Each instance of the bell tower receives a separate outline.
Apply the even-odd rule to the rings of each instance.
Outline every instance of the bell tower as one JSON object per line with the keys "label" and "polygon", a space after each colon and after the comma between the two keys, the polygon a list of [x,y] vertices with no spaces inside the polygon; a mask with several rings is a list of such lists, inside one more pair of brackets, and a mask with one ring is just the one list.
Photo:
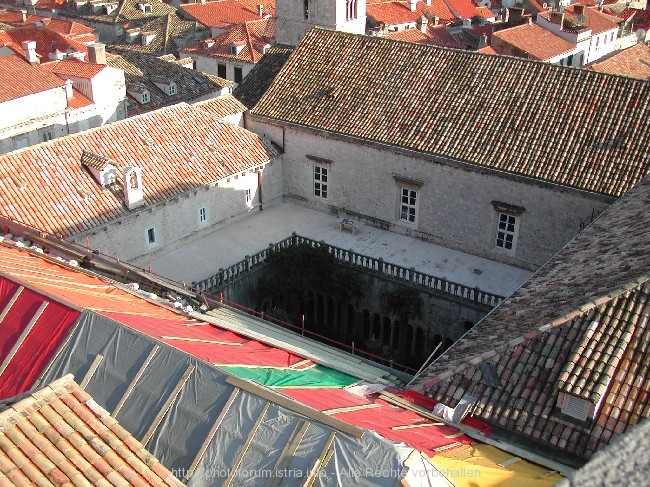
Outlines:
{"label": "bell tower", "polygon": [[310,28],[315,26],[338,31],[360,34],[365,34],[366,16],[366,0],[276,0],[276,42],[281,44],[298,45],[303,36]]}

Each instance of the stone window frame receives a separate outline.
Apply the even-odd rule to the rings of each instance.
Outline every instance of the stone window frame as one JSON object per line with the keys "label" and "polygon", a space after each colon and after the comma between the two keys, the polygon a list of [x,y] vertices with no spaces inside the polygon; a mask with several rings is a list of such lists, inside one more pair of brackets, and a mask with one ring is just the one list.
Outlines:
{"label": "stone window frame", "polygon": [[[492,201],[492,205],[495,213],[495,217],[493,239],[493,244],[496,251],[505,253],[509,255],[515,255],[519,241],[519,235],[522,215],[526,211],[524,207],[498,201]],[[508,236],[512,236],[509,242]]]}
{"label": "stone window frame", "polygon": [[[410,226],[417,227],[419,219],[419,208],[422,195],[422,188],[425,182],[417,179],[396,174],[392,174],[397,189],[396,200],[396,218],[398,222]],[[409,202],[411,198],[415,199],[413,203]],[[404,201],[405,196],[409,201]],[[412,219],[408,216],[412,214]]]}
{"label": "stone window frame", "polygon": [[[328,159],[311,155],[306,155],[307,159],[311,161],[311,167],[312,195],[320,200],[330,200],[331,172],[332,161]],[[322,179],[323,175],[325,176],[325,180]],[[321,195],[324,191],[325,196]]]}
{"label": "stone window frame", "polygon": [[207,209],[204,205],[204,207],[200,207],[198,213],[199,219],[199,223],[202,224],[206,223],[207,221]]}
{"label": "stone window frame", "polygon": [[155,245],[157,242],[155,225],[151,227],[147,228],[146,232],[146,236],[148,245]]}
{"label": "stone window frame", "polygon": [[252,206],[253,200],[253,193],[252,188],[246,188],[245,191],[245,201],[247,206]]}

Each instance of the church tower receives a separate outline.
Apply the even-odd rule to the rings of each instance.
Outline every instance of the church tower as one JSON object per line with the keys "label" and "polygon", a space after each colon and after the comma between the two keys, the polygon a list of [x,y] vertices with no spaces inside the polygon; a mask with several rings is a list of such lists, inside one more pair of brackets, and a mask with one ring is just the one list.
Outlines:
{"label": "church tower", "polygon": [[306,32],[312,27],[316,26],[328,29],[359,34],[365,34],[366,18],[366,0],[276,0],[276,42],[281,44],[298,45]]}

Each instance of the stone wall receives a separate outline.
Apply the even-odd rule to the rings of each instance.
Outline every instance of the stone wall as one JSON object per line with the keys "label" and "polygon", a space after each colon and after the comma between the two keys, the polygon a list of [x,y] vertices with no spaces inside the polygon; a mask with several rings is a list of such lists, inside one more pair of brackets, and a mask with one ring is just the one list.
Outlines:
{"label": "stone wall", "polygon": [[[247,216],[251,211],[260,211],[260,197],[258,183],[258,173],[252,170],[212,184],[191,190],[153,206],[146,206],[133,211],[130,215],[107,225],[77,235],[74,240],[80,244],[99,249],[105,254],[115,256],[125,261],[133,261],[146,255],[155,256],[158,251],[167,250],[189,238],[196,238],[214,231],[215,229]],[[262,173],[262,205],[271,205],[282,197],[282,169],[280,161],[277,160],[264,166]],[[155,242],[149,244],[148,231],[154,228]],[[246,204],[246,189],[251,189],[252,201]],[[205,208],[205,221],[201,221],[200,208]],[[146,187],[146,173],[143,173],[143,183]]]}
{"label": "stone wall", "polygon": [[[537,269],[556,253],[579,232],[583,223],[609,206],[612,200],[601,196],[461,163],[436,161],[415,153],[395,150],[387,146],[367,145],[322,133],[268,124],[250,115],[246,121],[248,129],[272,139],[284,148],[284,191],[297,202],[318,209],[358,219],[397,232],[493,260],[528,269]],[[515,208],[520,213],[517,217],[518,233],[514,251],[508,252],[495,246],[498,213],[502,207]],[[401,187],[410,187],[417,190],[417,218],[414,224],[402,222],[398,213]],[[328,169],[328,199],[314,197],[314,168],[317,164]]]}

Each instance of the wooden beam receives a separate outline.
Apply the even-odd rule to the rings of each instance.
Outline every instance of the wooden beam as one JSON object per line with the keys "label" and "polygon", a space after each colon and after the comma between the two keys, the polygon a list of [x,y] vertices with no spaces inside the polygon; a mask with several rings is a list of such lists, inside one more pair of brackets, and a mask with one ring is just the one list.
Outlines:
{"label": "wooden beam", "polygon": [[330,409],[322,411],[323,414],[330,415],[348,412],[352,412],[360,410],[375,408],[381,407],[382,404],[372,403],[368,404],[355,406],[336,408]]}
{"label": "wooden beam", "polygon": [[24,286],[19,286],[16,290],[12,297],[5,307],[1,314],[0,315],[0,322],[2,322],[18,299],[24,289]]}
{"label": "wooden beam", "polygon": [[47,306],[49,302],[43,301],[40,306],[27,325],[13,346],[0,367],[0,375],[2,375],[6,369],[20,347],[31,331],[35,324],[42,314]]}
{"label": "wooden beam", "polygon": [[311,424],[302,418],[295,427],[290,440],[285,446],[273,469],[273,476],[266,483],[265,487],[277,487],[285,476],[283,475],[278,475],[275,473],[284,471],[289,465],[292,458],[300,444],[310,425]]}
{"label": "wooden beam", "polygon": [[230,375],[226,378],[226,382],[265,399],[311,419],[331,427],[337,430],[355,437],[361,438],[365,432],[363,429],[349,424],[335,418],[327,415],[317,410],[299,403],[296,401],[259,385],[235,376]]}
{"label": "wooden beam", "polygon": [[442,423],[422,423],[420,424],[416,424],[400,425],[391,427],[391,430],[403,430],[407,429],[420,428],[436,426],[445,425]]}
{"label": "wooden beam", "polygon": [[193,372],[196,366],[192,365],[189,365],[186,369],[183,375],[166,401],[162,408],[156,416],[153,422],[144,436],[142,442],[143,446],[146,446],[153,436],[156,430],[171,407],[182,388]]}
{"label": "wooden beam", "polygon": [[213,344],[233,346],[241,346],[243,343],[232,342],[228,342],[216,340],[201,339],[184,337],[168,336],[163,336],[159,337],[163,340],[176,341],[196,342]]}
{"label": "wooden beam", "polygon": [[119,412],[131,394],[148,366],[153,358],[160,348],[160,345],[155,345],[148,355],[147,357],[130,383],[125,392],[110,416],[115,417]]}
{"label": "wooden beam", "polygon": [[238,475],[241,464],[245,455],[253,440],[255,435],[265,416],[271,404],[268,400],[261,413],[254,424],[253,427],[249,433],[245,443],[236,458],[233,465],[230,469],[230,473],[224,484],[224,487],[229,487],[233,481]]}
{"label": "wooden beam", "polygon": [[80,384],[81,389],[85,390],[90,381],[94,375],[97,369],[103,360],[103,356],[99,353],[95,358],[91,364],[89,369],[82,380]]}
{"label": "wooden beam", "polygon": [[241,390],[237,388],[234,388],[226,403],[220,413],[202,444],[196,456],[184,476],[184,482],[188,481],[191,478],[199,463],[205,454],[209,445],[215,436],[217,431],[238,395]]}
{"label": "wooden beam", "polygon": [[302,487],[311,487],[315,480],[320,469],[324,467],[331,456],[330,453],[330,449],[335,437],[336,433],[335,431],[332,431],[329,436],[324,447],[321,452],[318,458],[315,462],[312,468],[308,477]]}

